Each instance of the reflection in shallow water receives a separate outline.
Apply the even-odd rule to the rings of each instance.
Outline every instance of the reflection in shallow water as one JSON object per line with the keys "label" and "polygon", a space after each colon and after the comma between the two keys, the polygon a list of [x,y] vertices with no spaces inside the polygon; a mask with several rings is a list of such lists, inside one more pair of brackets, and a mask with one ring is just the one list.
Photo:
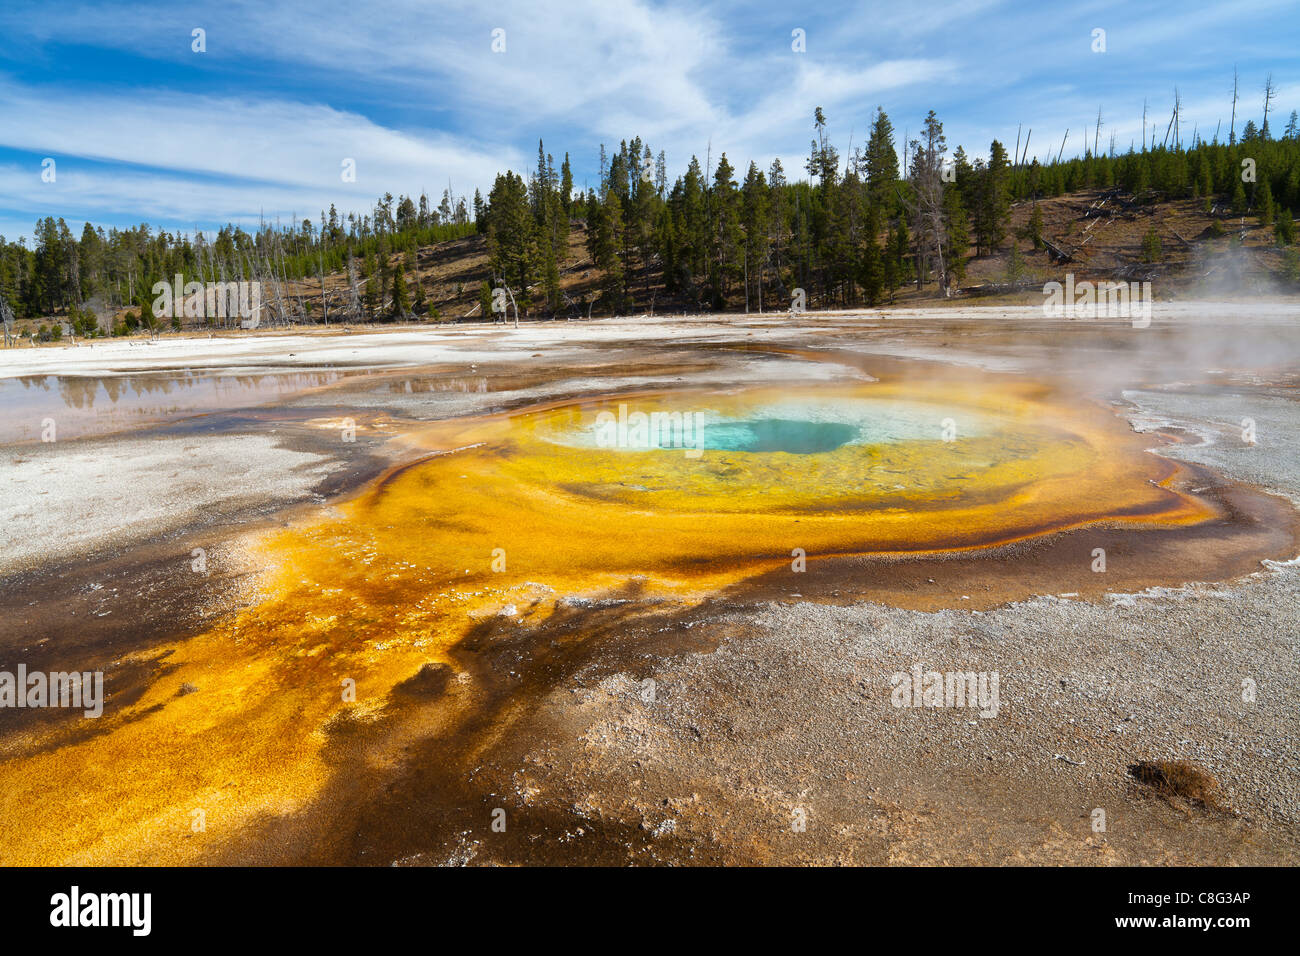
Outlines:
{"label": "reflection in shallow water", "polygon": [[473,376],[436,376],[408,377],[392,379],[383,382],[381,387],[388,392],[400,394],[419,394],[448,392],[485,394],[491,390],[487,377],[479,375]]}
{"label": "reflection in shallow water", "polygon": [[165,421],[198,413],[256,406],[290,394],[337,383],[347,372],[325,370],[247,374],[213,373],[201,370],[110,376],[42,375],[0,379],[0,407],[6,411],[0,419],[0,443],[40,440],[45,418],[53,418],[60,439],[109,433],[142,424]]}

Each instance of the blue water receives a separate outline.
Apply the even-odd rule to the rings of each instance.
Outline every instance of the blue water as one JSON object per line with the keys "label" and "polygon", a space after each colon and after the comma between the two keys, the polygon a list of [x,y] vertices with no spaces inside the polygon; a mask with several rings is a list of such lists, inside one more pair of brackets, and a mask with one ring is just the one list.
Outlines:
{"label": "blue water", "polygon": [[[646,427],[648,417],[667,414],[659,404],[631,410],[639,416],[640,428],[634,430],[631,423],[616,434],[614,409],[602,408],[597,415],[587,415],[579,426],[561,427],[544,435],[547,440],[572,447],[636,451],[684,448],[749,453],[817,454],[831,452],[844,446],[871,446],[899,442],[940,440],[951,409],[919,402],[836,397],[828,399],[793,396],[784,400],[751,405],[745,418],[728,417],[707,406],[671,409],[678,418],[671,428],[662,420],[657,434],[655,426]],[[959,433],[966,438],[986,432],[989,423],[978,415],[963,414]]]}
{"label": "blue water", "polygon": [[856,439],[860,433],[859,427],[844,423],[769,418],[765,419],[711,423],[704,425],[701,445],[704,449],[749,452],[780,452],[796,454],[814,454],[832,451]]}

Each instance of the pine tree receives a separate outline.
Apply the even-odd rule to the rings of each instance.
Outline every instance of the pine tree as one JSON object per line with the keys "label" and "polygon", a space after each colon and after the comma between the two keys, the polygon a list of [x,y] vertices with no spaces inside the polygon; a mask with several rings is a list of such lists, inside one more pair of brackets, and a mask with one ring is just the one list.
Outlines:
{"label": "pine tree", "polygon": [[423,315],[427,312],[428,306],[425,295],[423,284],[417,272],[412,268],[411,281],[414,286],[414,293],[412,301],[412,311],[417,316]]}
{"label": "pine tree", "polygon": [[865,154],[866,175],[872,201],[888,211],[894,210],[896,203],[896,188],[899,172],[892,125],[883,108],[878,107]]}
{"label": "pine tree", "polygon": [[508,171],[497,177],[489,197],[487,223],[487,241],[492,272],[508,285],[519,296],[531,285],[537,264],[537,225],[529,206],[526,187],[521,176]]}
{"label": "pine tree", "polygon": [[1286,247],[1294,243],[1296,230],[1292,216],[1289,210],[1284,207],[1279,210],[1275,225],[1275,241],[1280,246]]}
{"label": "pine tree", "polygon": [[606,190],[604,201],[598,202],[592,197],[588,202],[588,230],[587,239],[589,252],[597,268],[602,272],[601,297],[613,315],[623,308],[624,288],[624,269],[621,251],[624,228],[621,203],[615,190],[612,186]]}
{"label": "pine tree", "polygon": [[1027,270],[1025,262],[1014,239],[1010,245],[1005,273],[1006,281],[1013,283],[1018,282],[1025,274]]}
{"label": "pine tree", "polygon": [[1142,261],[1149,263],[1159,262],[1162,256],[1162,244],[1158,233],[1153,226],[1144,234],[1141,247]]}
{"label": "pine tree", "polygon": [[1030,218],[1025,231],[1025,238],[1031,241],[1035,250],[1042,250],[1043,244],[1044,219],[1039,205],[1035,200]]}
{"label": "pine tree", "polygon": [[914,270],[909,257],[910,239],[905,219],[900,218],[895,229],[891,232],[885,253],[885,273],[886,285],[892,302],[897,288],[911,281]]}
{"label": "pine tree", "polygon": [[368,320],[373,320],[380,306],[380,278],[377,274],[377,268],[374,254],[368,254],[363,262],[362,275],[365,285],[365,290],[363,296],[364,309]]}
{"label": "pine tree", "polygon": [[1242,215],[1246,212],[1247,206],[1247,199],[1243,184],[1238,177],[1235,181],[1235,186],[1231,202],[1231,207],[1234,214],[1238,215]]}
{"label": "pine tree", "polygon": [[975,224],[976,243],[988,254],[995,252],[1005,239],[1009,218],[1009,198],[1007,186],[1008,170],[1008,158],[1005,149],[999,141],[995,140],[991,143],[989,161],[983,172]]}
{"label": "pine tree", "polygon": [[560,285],[560,277],[554,249],[550,243],[545,243],[542,270],[543,288],[546,307],[552,314],[560,308],[562,300]]}
{"label": "pine tree", "polygon": [[955,282],[964,280],[966,272],[966,259],[969,249],[970,233],[966,210],[958,187],[950,184],[944,192],[944,208],[947,228],[948,268]]}
{"label": "pine tree", "polygon": [[874,232],[869,230],[863,248],[859,278],[868,304],[874,306],[880,304],[886,284],[886,269],[883,252],[876,240]]}
{"label": "pine tree", "polygon": [[[744,234],[745,267],[747,286],[745,291],[747,304],[758,302],[760,309],[763,286],[762,275],[767,256],[768,236],[768,186],[764,176],[755,163],[751,161],[742,190],[742,223]],[[757,296],[752,302],[749,297],[749,285],[752,281]]]}
{"label": "pine tree", "polygon": [[788,186],[780,159],[776,157],[769,168],[768,183],[770,192],[768,221],[771,253],[775,278],[783,290],[785,286],[782,271],[784,267],[786,243],[789,235],[789,213]]}
{"label": "pine tree", "polygon": [[1260,224],[1265,226],[1273,224],[1275,211],[1274,200],[1270,184],[1270,178],[1267,174],[1261,178],[1256,197],[1256,204]]}
{"label": "pine tree", "polygon": [[693,156],[683,180],[680,204],[680,223],[678,231],[683,251],[683,260],[686,270],[684,277],[687,290],[694,290],[696,283],[705,273],[709,259],[709,220],[703,171],[697,158]]}
{"label": "pine tree", "polygon": [[477,233],[482,234],[486,231],[486,221],[487,209],[486,204],[482,198],[480,190],[476,187],[473,201],[474,217]]}
{"label": "pine tree", "polygon": [[566,222],[572,216],[572,199],[573,181],[569,157],[566,151],[561,169],[560,192],[560,203]]}
{"label": "pine tree", "polygon": [[400,258],[392,270],[392,285],[393,291],[391,313],[395,319],[406,319],[411,313],[410,293],[406,282],[404,266]]}
{"label": "pine tree", "polygon": [[[631,250],[635,252],[643,278],[643,292],[649,301],[652,264],[656,248],[662,247],[662,241],[657,234],[658,209],[661,201],[654,185],[654,160],[649,145],[642,147],[642,155],[637,167],[637,172],[632,181],[632,197],[627,225]],[[634,148],[640,141],[634,140]]]}
{"label": "pine tree", "polygon": [[725,308],[727,292],[730,282],[740,270],[738,261],[741,235],[736,183],[733,169],[724,152],[719,161],[709,198],[713,229],[711,236],[711,255],[709,272],[714,308]]}

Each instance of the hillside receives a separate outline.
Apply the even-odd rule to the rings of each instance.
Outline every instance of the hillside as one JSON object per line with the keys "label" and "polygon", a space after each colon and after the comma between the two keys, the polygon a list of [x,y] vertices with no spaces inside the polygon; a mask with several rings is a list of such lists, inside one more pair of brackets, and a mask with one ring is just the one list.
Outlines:
{"label": "hillside", "polygon": [[[1074,275],[1076,281],[1152,281],[1152,295],[1161,300],[1210,296],[1300,294],[1300,260],[1295,247],[1278,247],[1274,227],[1260,225],[1256,216],[1233,215],[1222,200],[1211,205],[1200,199],[1155,200],[1110,186],[1010,205],[1006,240],[994,254],[967,252],[963,279],[946,298],[933,279],[918,290],[914,281],[902,285],[882,301],[883,305],[1042,301],[1042,284]],[[491,277],[488,241],[482,233],[415,247],[411,252],[388,255],[389,271],[402,262],[413,301],[422,302],[416,322],[483,321],[479,290]],[[309,277],[285,282],[279,290],[290,318],[279,321],[274,289],[264,283],[263,300],[271,319],[262,326],[322,324],[327,311],[336,324],[351,300],[347,271],[332,271],[320,279]],[[571,222],[566,258],[557,265],[564,306],[553,317],[575,318],[610,314],[599,299],[605,279],[588,252],[586,223],[576,219]],[[623,314],[709,312],[708,304],[666,290],[661,264],[655,255],[648,269],[628,269],[626,280],[630,305]],[[21,340],[61,322],[67,335],[66,314],[58,312],[44,320],[20,319],[14,329]],[[765,284],[763,311],[784,311],[790,305],[778,281]],[[130,307],[102,312],[99,324],[106,331],[133,317]],[[1043,244],[1037,245],[1026,236],[1036,204],[1041,215]],[[520,319],[550,318],[553,314],[525,301],[520,304]],[[806,303],[809,310],[838,307],[810,290]],[[1142,246],[1151,231],[1160,239],[1158,256]],[[727,311],[744,311],[744,299],[737,293],[727,301]],[[201,321],[185,320],[183,329],[205,328]],[[378,310],[384,313],[392,301],[388,296]],[[759,311],[758,301],[750,301],[750,311]]]}
{"label": "hillside", "polygon": [[[1026,200],[1012,205],[1010,237],[1002,249],[991,255],[967,255],[965,278],[956,294],[945,298],[933,281],[918,291],[912,282],[894,292],[893,303],[964,302],[990,295],[1013,295],[1028,301],[1041,299],[1041,285],[1073,273],[1076,280],[1151,281],[1157,299],[1175,299],[1198,295],[1300,294],[1294,251],[1277,247],[1273,226],[1260,226],[1254,217],[1232,216],[1221,203],[1207,213],[1203,199],[1138,202],[1132,195],[1113,188],[1083,191],[1037,201],[1043,220],[1043,238],[1071,258],[1060,262],[1047,246],[1038,248],[1024,236],[1035,203]],[[478,235],[419,248],[407,273],[408,281],[419,281],[427,301],[437,308],[440,321],[483,319],[478,304],[479,286],[490,278],[486,237]],[[586,229],[576,220],[571,227],[567,260],[560,264],[560,287],[568,302],[566,317],[579,317],[598,294],[602,278],[586,247]],[[629,289],[638,313],[696,311],[699,303],[666,293],[662,275],[652,268],[649,275],[639,271],[629,274]],[[346,300],[347,276],[336,272],[325,279],[326,298],[337,304]],[[292,284],[293,293],[309,301],[320,296],[320,283],[308,280]],[[1142,239],[1152,229],[1160,239],[1160,257],[1145,262]],[[774,290],[768,290],[764,309],[780,308]],[[1018,279],[1012,267],[1012,245],[1020,256]],[[521,309],[521,318],[541,318],[540,310]],[[744,310],[743,302],[736,302],[730,310]],[[813,297],[807,307],[820,307]]]}

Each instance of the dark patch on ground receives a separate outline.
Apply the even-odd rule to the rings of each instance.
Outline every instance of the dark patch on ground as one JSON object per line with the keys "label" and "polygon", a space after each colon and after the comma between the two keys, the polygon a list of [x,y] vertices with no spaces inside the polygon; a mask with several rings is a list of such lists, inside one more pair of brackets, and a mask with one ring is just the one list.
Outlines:
{"label": "dark patch on ground", "polygon": [[[738,602],[806,600],[838,605],[864,599],[895,607],[932,611],[944,608],[982,610],[1044,594],[1073,594],[1084,600],[1096,600],[1108,593],[1130,593],[1157,586],[1174,586],[1193,581],[1222,581],[1261,570],[1260,559],[1290,560],[1300,549],[1300,517],[1288,501],[1246,486],[1226,483],[1202,466],[1188,465],[1189,482],[1224,512],[1222,519],[1185,527],[1128,528],[1106,523],[1029,539],[1002,547],[935,555],[899,557],[808,556],[805,572],[794,573],[788,560],[776,570],[757,575],[730,588],[724,596]],[[1094,550],[1105,550],[1106,571],[1093,572]]]}

